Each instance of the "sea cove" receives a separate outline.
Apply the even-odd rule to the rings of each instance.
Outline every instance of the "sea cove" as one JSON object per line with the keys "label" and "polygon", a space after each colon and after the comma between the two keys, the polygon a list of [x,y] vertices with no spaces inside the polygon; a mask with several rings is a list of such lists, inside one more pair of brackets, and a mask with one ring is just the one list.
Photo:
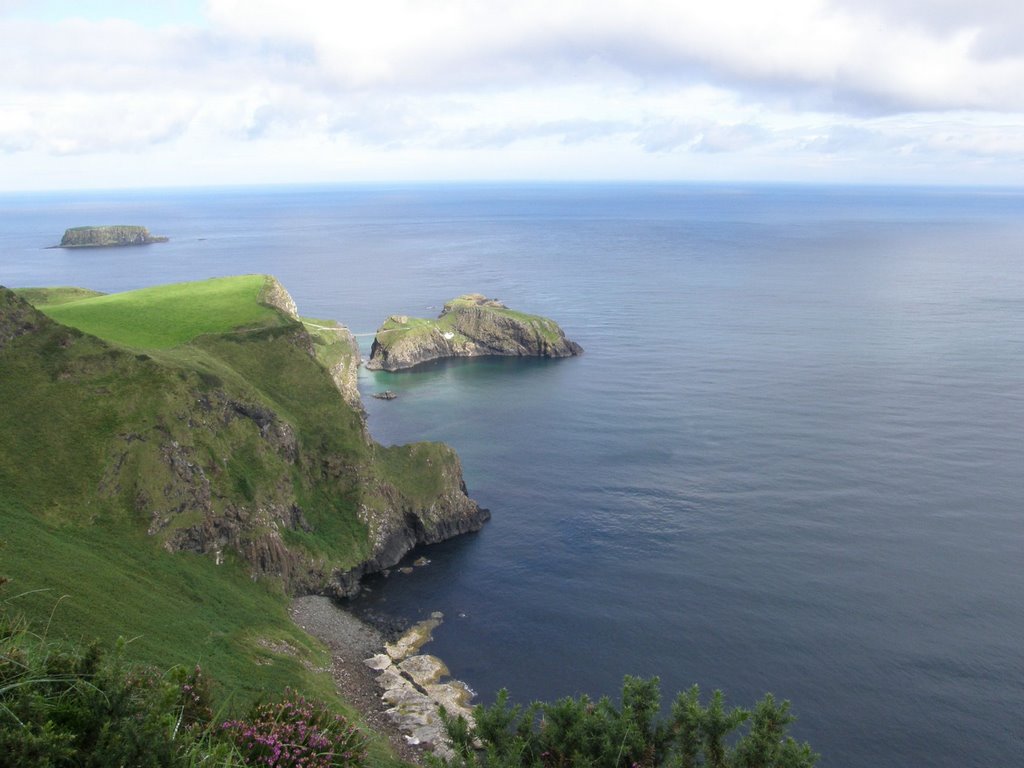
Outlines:
{"label": "sea cove", "polygon": [[[793,733],[823,753],[822,766],[1010,765],[1021,753],[1024,662],[1018,640],[1024,630],[1020,467],[1024,466],[1024,348],[1019,340],[1024,314],[1024,194],[1015,191],[686,185],[492,185],[187,191],[0,197],[0,281],[10,286],[73,285],[108,292],[237,273],[274,273],[307,315],[343,321],[367,346],[380,319],[392,313],[436,317],[439,300],[473,290],[499,297],[513,307],[554,318],[588,353],[568,360],[481,360],[438,363],[414,373],[360,373],[371,432],[382,443],[443,439],[459,451],[471,495],[494,514],[482,533],[431,548],[429,566],[371,582],[360,607],[417,620],[439,610],[447,617],[427,649],[488,700],[503,685],[519,700],[617,692],[623,674],[659,674],[665,690],[723,687],[734,703],[747,703],[766,690],[792,700],[799,721]],[[171,240],[142,260],[130,250],[46,251],[56,233],[77,221],[142,221]],[[365,398],[376,388],[397,392],[394,403]]]}

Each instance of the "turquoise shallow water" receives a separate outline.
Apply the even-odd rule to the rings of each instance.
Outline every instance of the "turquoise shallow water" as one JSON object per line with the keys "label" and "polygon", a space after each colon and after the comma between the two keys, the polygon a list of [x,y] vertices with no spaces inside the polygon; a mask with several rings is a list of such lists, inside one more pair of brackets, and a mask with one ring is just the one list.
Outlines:
{"label": "turquoise shallow water", "polygon": [[[292,292],[305,315],[340,318],[358,332],[372,331],[390,312],[429,316],[458,292],[479,291],[556,319],[587,351],[582,358],[558,361],[488,360],[437,365],[412,374],[361,374],[364,393],[390,387],[400,395],[394,402],[366,399],[372,432],[383,442],[440,438],[460,450],[471,494],[495,515],[482,533],[429,549],[430,566],[372,583],[362,606],[410,618],[438,609],[448,617],[430,648],[487,700],[503,685],[518,699],[616,692],[623,674],[660,674],[667,695],[694,682],[724,689],[735,703],[750,703],[767,689],[793,701],[800,735],[824,754],[823,766],[1017,765],[1024,754],[1024,480],[1024,195],[1022,191],[711,186],[491,186],[232,190],[0,197],[0,284],[76,284],[108,291],[238,272],[274,272]],[[42,250],[72,224],[139,223],[173,239],[167,245],[82,252]]]}

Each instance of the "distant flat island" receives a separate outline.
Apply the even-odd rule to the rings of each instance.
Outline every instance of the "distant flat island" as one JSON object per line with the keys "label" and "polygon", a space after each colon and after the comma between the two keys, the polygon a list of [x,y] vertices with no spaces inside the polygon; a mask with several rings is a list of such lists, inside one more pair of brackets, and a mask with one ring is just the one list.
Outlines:
{"label": "distant flat island", "polygon": [[154,243],[168,242],[168,237],[152,235],[146,227],[134,225],[109,225],[105,226],[83,226],[70,228],[66,230],[58,247],[65,248],[111,247],[146,245]]}

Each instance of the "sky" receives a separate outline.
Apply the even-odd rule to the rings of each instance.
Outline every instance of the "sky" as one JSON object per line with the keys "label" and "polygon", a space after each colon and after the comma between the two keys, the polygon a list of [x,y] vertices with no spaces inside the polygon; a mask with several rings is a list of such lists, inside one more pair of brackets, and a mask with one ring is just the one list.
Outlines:
{"label": "sky", "polygon": [[727,181],[904,184],[1024,185],[1024,3],[1018,0],[366,0],[153,0],[143,1],[0,0],[0,191],[289,183],[546,180]]}

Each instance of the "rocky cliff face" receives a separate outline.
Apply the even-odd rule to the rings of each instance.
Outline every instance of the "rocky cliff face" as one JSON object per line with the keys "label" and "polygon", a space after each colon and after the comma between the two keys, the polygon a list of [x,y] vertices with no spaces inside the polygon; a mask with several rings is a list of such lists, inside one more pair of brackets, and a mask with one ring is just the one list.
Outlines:
{"label": "rocky cliff face", "polygon": [[[243,558],[254,576],[277,577],[295,594],[318,593],[342,598],[357,593],[362,576],[392,567],[417,545],[437,543],[461,534],[478,531],[491,516],[468,496],[457,455],[447,446],[430,445],[427,450],[435,459],[438,488],[426,504],[413,499],[369,462],[351,467],[342,456],[313,454],[303,448],[291,426],[272,411],[258,405],[235,401],[218,389],[199,398],[186,418],[192,440],[185,444],[162,434],[158,445],[147,447],[159,451],[159,463],[147,462],[159,493],[135,490],[135,510],[149,520],[149,534],[162,537],[166,549],[206,554],[220,561],[228,552]],[[357,564],[343,565],[294,545],[294,535],[316,537],[324,533],[316,521],[321,515],[309,514],[291,483],[296,469],[300,474],[316,471],[318,485],[345,489],[357,499],[356,514],[366,535]],[[253,433],[270,459],[263,462],[267,482],[238,498],[224,490],[231,473],[202,460],[202,446],[223,430]],[[105,479],[104,489],[132,484],[132,475],[146,459],[125,460],[131,450],[130,439],[116,462],[117,470]]]}
{"label": "rocky cliff face", "polygon": [[469,498],[457,455],[450,447],[444,446],[446,457],[441,473],[441,489],[430,504],[416,507],[405,504],[393,487],[383,483],[375,488],[375,495],[389,500],[384,508],[364,504],[360,508],[360,518],[367,526],[372,544],[371,556],[354,568],[346,572],[334,571],[329,591],[336,596],[348,596],[358,591],[359,581],[364,575],[381,571],[396,565],[407,553],[417,546],[437,543],[467,533],[479,531],[490,518],[489,510],[481,508]]}
{"label": "rocky cliff face", "polygon": [[259,299],[260,303],[277,309],[292,320],[299,320],[299,315],[297,306],[292,296],[276,278],[268,276],[260,293]]}
{"label": "rocky cliff face", "polygon": [[[291,593],[353,594],[363,575],[391,566],[413,547],[479,529],[490,515],[468,497],[457,455],[447,445],[428,443],[384,448],[369,439],[361,409],[352,404],[347,372],[339,383],[319,360],[313,339],[301,323],[219,337],[205,336],[184,359],[216,360],[218,374],[131,352],[55,323],[6,289],[0,288],[0,371],[25,379],[25,387],[9,381],[19,399],[0,423],[10,438],[0,448],[14,458],[27,454],[26,440],[53,442],[31,446],[31,456],[54,457],[54,467],[33,467],[33,472],[69,481],[51,483],[64,508],[89,508],[139,521],[167,550],[200,553],[221,562],[229,558],[242,561],[253,575],[279,578]],[[54,421],[32,425],[21,439],[3,425],[16,410]],[[96,412],[103,412],[102,432],[86,426]],[[74,456],[77,467],[59,466],[57,456]],[[78,434],[76,447],[63,444]],[[80,420],[84,431],[68,430]]]}
{"label": "rocky cliff face", "polygon": [[410,368],[432,360],[455,357],[499,356],[540,357],[557,358],[575,356],[584,352],[580,346],[567,338],[558,324],[548,318],[512,311],[497,301],[478,294],[467,294],[447,303],[436,321],[398,316],[390,316],[376,333],[367,368],[392,371]]}
{"label": "rocky cliff face", "polygon": [[362,411],[363,406],[358,388],[358,368],[361,363],[361,356],[357,340],[348,328],[341,327],[335,328],[322,329],[323,332],[333,335],[339,348],[343,350],[342,354],[328,366],[329,372],[337,388],[345,401],[352,407]]}
{"label": "rocky cliff face", "polygon": [[47,322],[46,318],[24,301],[10,291],[0,287],[0,350],[21,336],[37,332],[42,324]]}
{"label": "rocky cliff face", "polygon": [[147,228],[134,225],[111,225],[109,226],[89,226],[69,228],[65,231],[59,247],[68,248],[146,245],[153,243],[166,242],[169,238],[151,235]]}

